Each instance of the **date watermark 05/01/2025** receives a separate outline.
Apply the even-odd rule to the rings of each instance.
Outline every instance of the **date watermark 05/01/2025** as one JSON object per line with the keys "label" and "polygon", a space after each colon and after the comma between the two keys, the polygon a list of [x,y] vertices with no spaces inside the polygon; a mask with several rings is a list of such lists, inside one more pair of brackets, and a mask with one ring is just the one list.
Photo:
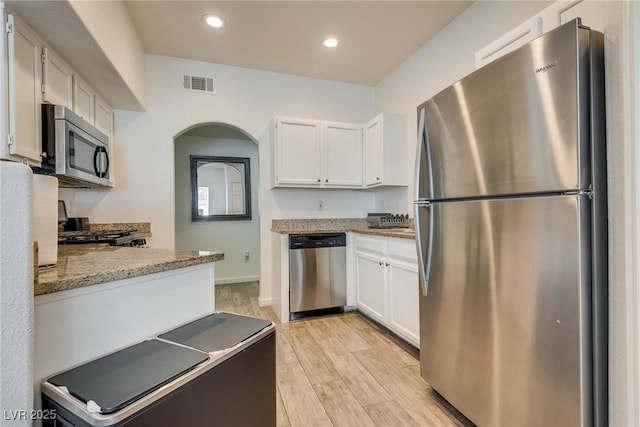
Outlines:
{"label": "date watermark 05/01/2025", "polygon": [[56,409],[27,410],[19,409],[17,410],[2,410],[2,420],[9,421],[36,420],[54,420],[57,418]]}

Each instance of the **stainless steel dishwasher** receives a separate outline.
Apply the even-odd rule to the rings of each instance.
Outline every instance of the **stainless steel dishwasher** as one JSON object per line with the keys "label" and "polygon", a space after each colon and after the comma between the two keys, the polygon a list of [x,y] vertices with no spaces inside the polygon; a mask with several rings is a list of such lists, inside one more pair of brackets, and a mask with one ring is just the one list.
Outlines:
{"label": "stainless steel dishwasher", "polygon": [[329,308],[342,307],[346,306],[346,233],[334,233],[332,234],[313,234],[291,235],[289,239],[289,272],[290,294],[290,313],[296,313]]}

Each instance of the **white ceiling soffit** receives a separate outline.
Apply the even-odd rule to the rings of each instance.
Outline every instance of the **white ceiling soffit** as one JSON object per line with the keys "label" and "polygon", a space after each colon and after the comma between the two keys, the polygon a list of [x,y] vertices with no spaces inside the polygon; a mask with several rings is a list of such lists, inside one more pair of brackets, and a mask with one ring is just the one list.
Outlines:
{"label": "white ceiling soffit", "polygon": [[71,6],[68,1],[59,1],[11,0],[5,2],[9,8],[17,14],[30,26],[76,71],[97,90],[113,108],[142,111],[143,107],[138,99],[128,86]]}
{"label": "white ceiling soffit", "polygon": [[[472,1],[149,1],[127,0],[126,5],[147,53],[176,57],[373,86],[470,5]],[[214,29],[204,24],[203,15],[216,14],[227,22],[223,29]],[[326,36],[336,37],[340,44],[334,49],[324,48],[321,43]]]}

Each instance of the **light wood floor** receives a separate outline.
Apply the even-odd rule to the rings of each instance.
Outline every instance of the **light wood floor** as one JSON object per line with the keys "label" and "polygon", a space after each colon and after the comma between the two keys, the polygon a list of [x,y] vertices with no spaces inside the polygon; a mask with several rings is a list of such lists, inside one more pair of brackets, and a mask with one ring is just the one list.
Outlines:
{"label": "light wood floor", "polygon": [[216,286],[216,309],[267,318],[276,323],[277,369],[277,422],[279,426],[305,427],[312,426],[467,426],[472,425],[445,401],[420,377],[417,351],[401,343],[388,332],[357,313],[349,313],[319,317],[280,324],[271,308],[258,306],[258,282]]}

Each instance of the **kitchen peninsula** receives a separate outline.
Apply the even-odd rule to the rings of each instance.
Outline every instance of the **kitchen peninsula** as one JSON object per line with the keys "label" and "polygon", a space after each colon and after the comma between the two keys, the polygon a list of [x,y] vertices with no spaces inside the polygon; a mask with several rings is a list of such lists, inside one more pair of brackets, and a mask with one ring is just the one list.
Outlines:
{"label": "kitchen peninsula", "polygon": [[118,247],[102,245],[60,245],[58,252],[58,264],[52,268],[39,270],[34,286],[34,295],[36,296],[129,278],[223,260],[225,255],[220,252],[210,252],[174,251],[161,249]]}
{"label": "kitchen peninsula", "polygon": [[54,268],[40,270],[34,285],[34,332],[35,364],[34,380],[37,400],[41,381],[56,373],[99,357],[209,314],[215,310],[214,262],[224,259],[224,254],[220,252],[175,251],[162,249],[119,247],[80,244],[76,245],[59,245],[58,262]]}

